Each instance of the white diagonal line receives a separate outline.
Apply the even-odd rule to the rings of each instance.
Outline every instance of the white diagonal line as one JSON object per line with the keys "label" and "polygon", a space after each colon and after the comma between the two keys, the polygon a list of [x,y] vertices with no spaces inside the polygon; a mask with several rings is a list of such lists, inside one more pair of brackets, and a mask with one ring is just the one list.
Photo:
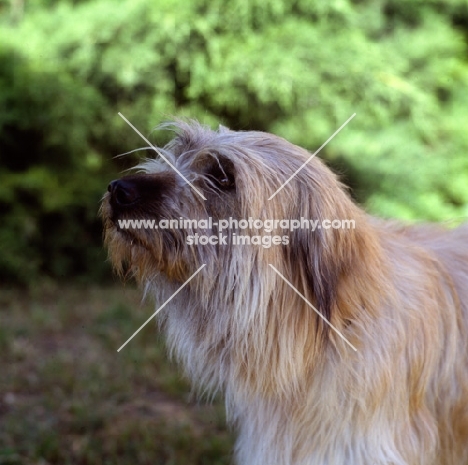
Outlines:
{"label": "white diagonal line", "polygon": [[326,322],[344,341],[355,351],[357,351],[357,349],[341,334],[339,330],[332,325],[306,298],[279,272],[273,265],[269,264],[270,267],[289,285],[307,304]]}
{"label": "white diagonal line", "polygon": [[142,330],[144,326],[150,322],[172,299],[199,273],[207,264],[203,264],[196,272],[191,275],[191,277],[186,280],[173,295],[166,300],[158,309],[158,310],[149,317],[144,324],[140,326],[140,328],[116,351],[118,352],[132,339]]}
{"label": "white diagonal line", "polygon": [[149,144],[158,155],[178,174],[182,177],[199,196],[204,200],[207,200],[200,191],[175,167],[156,147],[145,137],[143,135],[126,117],[124,117],[122,113],[118,112],[118,115],[138,134],[145,142]]}
{"label": "white diagonal line", "polygon": [[319,149],[310,156],[291,176],[267,199],[270,200],[277,195],[276,194],[280,191],[300,172],[310,161],[313,158],[326,146],[328,142],[334,138],[336,134],[338,134],[351,120],[357,113],[353,113],[346,121],[346,122],[341,125],[322,145]]}

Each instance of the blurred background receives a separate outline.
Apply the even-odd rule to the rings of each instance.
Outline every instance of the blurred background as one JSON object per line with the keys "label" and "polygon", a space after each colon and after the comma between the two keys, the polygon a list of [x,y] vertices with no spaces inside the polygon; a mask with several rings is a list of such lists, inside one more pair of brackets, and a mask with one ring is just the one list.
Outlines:
{"label": "blurred background", "polygon": [[[272,132],[314,151],[355,111],[358,115],[320,154],[352,189],[352,196],[374,214],[411,221],[441,221],[453,226],[468,218],[468,0],[118,0],[0,0],[0,464],[228,464],[231,460],[232,435],[225,428],[220,399],[208,407],[193,400],[177,369],[166,361],[164,346],[154,326],[149,325],[120,354],[115,351],[153,311],[150,303],[142,303],[131,282],[124,285],[113,278],[102,245],[98,205],[109,181],[152,151],[116,113],[121,112],[155,144],[164,145],[169,135],[154,128],[174,116],[196,118],[215,128],[220,123],[234,129],[254,129]],[[126,157],[115,156],[141,147]]]}

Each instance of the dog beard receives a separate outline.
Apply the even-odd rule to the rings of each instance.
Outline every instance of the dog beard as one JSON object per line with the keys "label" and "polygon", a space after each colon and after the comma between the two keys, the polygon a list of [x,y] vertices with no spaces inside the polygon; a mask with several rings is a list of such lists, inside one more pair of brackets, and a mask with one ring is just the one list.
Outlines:
{"label": "dog beard", "polygon": [[[176,122],[176,138],[159,152],[178,172],[156,159],[138,165],[138,173],[112,182],[102,204],[105,239],[114,268],[122,275],[131,275],[162,304],[188,281],[159,316],[170,349],[196,387],[209,392],[223,391],[229,419],[237,428],[236,456],[238,464],[316,465],[321,464],[456,465],[468,463],[468,272],[467,227],[449,231],[433,226],[409,228],[371,218],[353,203],[333,173],[318,158],[274,135],[257,132],[212,131],[195,123]],[[286,242],[266,247],[255,244],[236,245],[232,230],[225,244],[188,245],[195,234],[220,237],[219,219],[283,219],[354,220],[355,229],[318,228],[289,230]],[[121,220],[150,219],[178,222],[195,218],[202,228],[121,228]],[[252,237],[266,233],[254,228],[242,233]],[[277,226],[270,234],[285,233]]]}

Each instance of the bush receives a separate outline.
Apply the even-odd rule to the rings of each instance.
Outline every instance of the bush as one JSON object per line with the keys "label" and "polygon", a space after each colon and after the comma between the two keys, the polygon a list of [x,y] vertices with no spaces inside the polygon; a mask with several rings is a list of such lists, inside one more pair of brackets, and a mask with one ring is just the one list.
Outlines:
{"label": "bush", "polygon": [[443,220],[468,215],[468,137],[467,130],[468,86],[467,48],[468,10],[464,0],[422,2],[418,0],[294,2],[284,0],[248,1],[195,0],[131,1],[90,0],[77,4],[58,0],[29,4],[21,19],[4,11],[0,35],[0,105],[6,110],[0,113],[0,203],[3,208],[1,235],[0,274],[3,280],[28,283],[40,276],[67,278],[83,275],[96,282],[108,275],[100,242],[100,228],[97,212],[99,200],[109,180],[134,163],[136,155],[114,160],[115,155],[146,145],[116,114],[121,112],[156,143],[163,144],[167,135],[151,132],[158,123],[172,115],[195,117],[208,124],[223,123],[235,129],[258,129],[274,132],[314,151],[355,111],[358,115],[321,153],[352,187],[354,196],[376,213],[409,219]]}

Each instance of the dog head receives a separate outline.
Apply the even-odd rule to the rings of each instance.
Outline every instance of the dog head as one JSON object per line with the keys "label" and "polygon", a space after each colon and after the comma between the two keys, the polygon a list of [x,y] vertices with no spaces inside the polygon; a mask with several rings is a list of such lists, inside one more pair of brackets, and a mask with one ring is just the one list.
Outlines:
{"label": "dog head", "polygon": [[[216,352],[213,347],[234,345],[231,339],[237,335],[236,350],[253,357],[253,347],[259,348],[268,342],[258,334],[266,332],[273,341],[283,329],[292,331],[301,342],[304,353],[314,354],[313,346],[320,338],[311,338],[310,333],[326,335],[330,332],[322,317],[340,328],[345,328],[352,315],[351,307],[361,307],[360,297],[340,290],[340,281],[347,280],[352,269],[359,279],[371,279],[356,263],[372,262],[372,248],[360,225],[366,222],[364,214],[352,202],[336,177],[317,157],[277,136],[260,132],[235,132],[224,128],[214,131],[192,122],[178,122],[172,126],[177,136],[160,152],[161,158],[146,161],[137,167],[136,173],[111,182],[102,206],[106,242],[113,265],[120,272],[126,269],[152,289],[176,289],[203,265],[203,269],[186,285],[175,310],[168,311],[168,317],[184,323],[187,330],[174,338],[195,337],[194,346],[207,345],[207,339],[217,337],[211,341],[210,353]],[[319,226],[315,231],[303,228],[285,232],[278,225],[268,235],[287,236],[287,241],[267,247],[262,243],[239,245],[234,240],[239,234],[252,236],[265,235],[265,231],[256,229],[220,231],[219,220],[228,219],[317,219]],[[122,220],[153,220],[176,224],[190,219],[205,220],[202,227],[168,228],[122,227]],[[354,219],[358,226],[353,230],[319,228],[322,220]],[[229,236],[226,243],[187,244],[196,233],[216,237],[223,233]],[[306,298],[320,315],[303,302]],[[259,329],[253,336],[252,325]]]}

